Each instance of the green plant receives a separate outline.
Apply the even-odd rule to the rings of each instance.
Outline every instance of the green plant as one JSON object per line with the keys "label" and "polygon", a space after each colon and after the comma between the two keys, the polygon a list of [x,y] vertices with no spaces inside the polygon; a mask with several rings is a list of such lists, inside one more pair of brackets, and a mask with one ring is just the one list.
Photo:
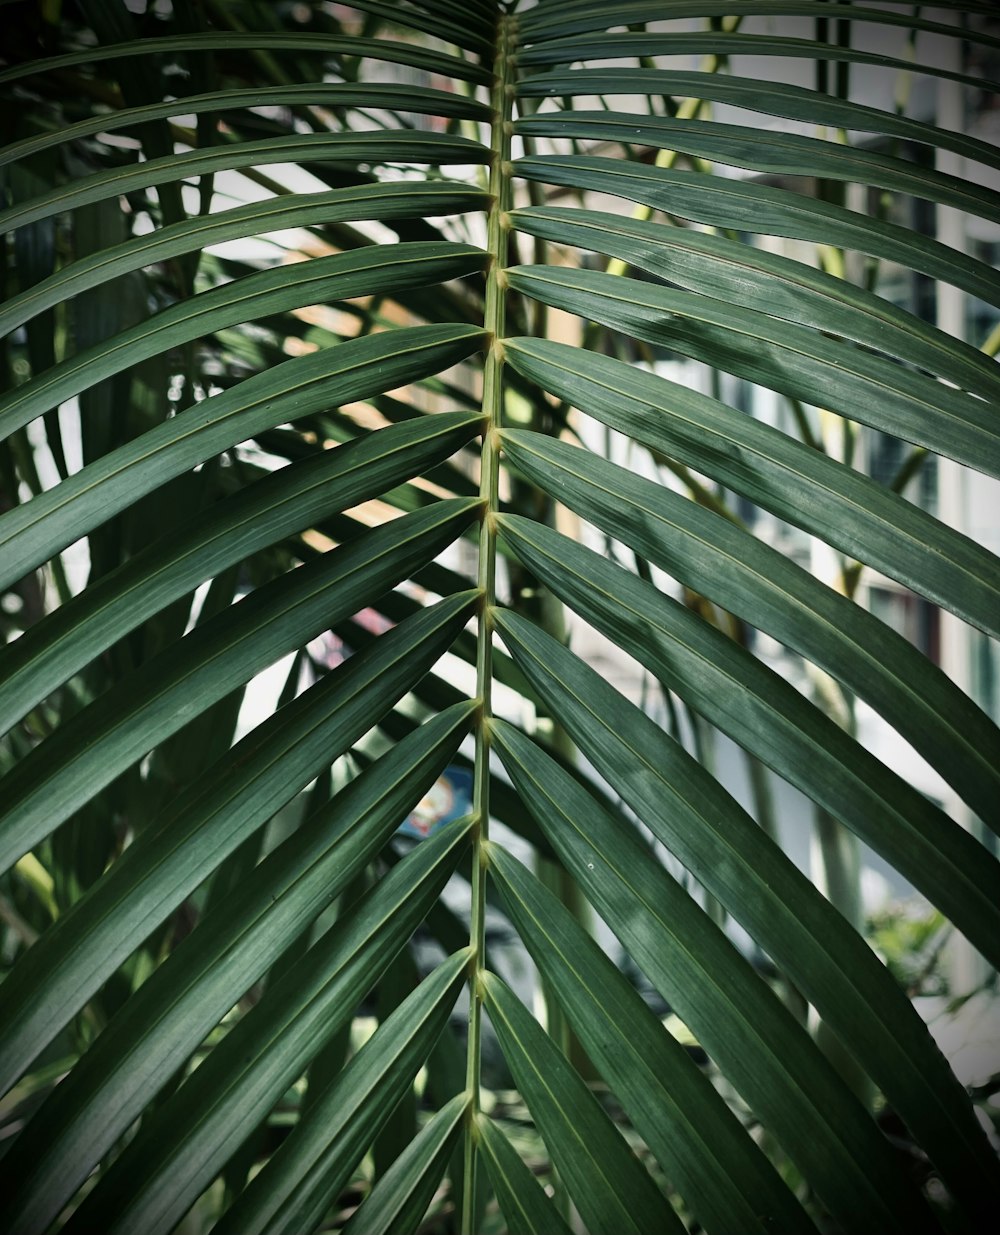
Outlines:
{"label": "green plant", "polygon": [[[874,847],[995,965],[1000,937],[999,866],[988,847],[862,748],[850,731],[854,694],[900,732],[988,825],[998,828],[1000,743],[994,723],[928,659],[851,599],[864,564],[996,637],[997,559],[834,451],[863,424],[925,451],[998,476],[995,362],[874,293],[878,261],[898,264],[1000,306],[996,272],[910,227],[844,206],[847,183],[999,220],[997,194],[889,149],[716,122],[713,101],[999,166],[986,142],[849,100],[850,65],[904,71],[908,61],[868,50],[850,30],[897,26],[911,40],[964,37],[995,55],[988,5],[957,5],[963,28],[907,11],[823,3],[547,0],[521,12],[489,0],[273,4],[179,1],[134,16],[119,0],[11,5],[4,166],[7,391],[0,404],[0,568],[11,635],[0,665],[0,836],[6,940],[2,1046],[12,1144],[0,1163],[5,1231],[168,1232],[188,1214],[222,1232],[304,1232],[343,1221],[336,1204],[372,1145],[374,1184],[348,1231],[416,1231],[447,1169],[456,1229],[496,1229],[491,1190],[510,1231],[672,1232],[696,1221],[712,1232],[984,1229],[998,1201],[998,1164],[971,1105],[906,997],[857,932],[686,747],[565,646],[564,604],[663,685],[666,699],[738,744],[817,803],[832,855],[848,830]],[[767,1131],[754,1137],[585,930],[582,893]],[[558,1175],[554,1200],[541,1189],[482,1099],[482,1019],[487,1016]],[[634,364],[662,347],[788,398],[803,441]],[[549,1035],[489,967],[485,909],[496,897],[545,979]],[[740,526],[731,493],[824,541],[842,555],[838,592]],[[396,827],[449,763],[472,768],[472,813],[406,850]],[[794,1011],[796,991],[910,1131],[912,1156],[893,1152],[836,1054],[825,1055]],[[815,703],[766,666],[747,645],[753,627],[802,654],[826,686]],[[236,741],[244,684],[288,653],[294,656],[275,712]],[[308,229],[309,261],[276,264],[212,246],[293,227]],[[783,56],[816,71],[816,91],[723,73],[727,56]],[[582,415],[630,438],[653,480],[576,445]],[[725,913],[739,921],[779,970],[772,990],[718,927]],[[637,1159],[584,1078],[600,1074],[618,1099],[653,1173]],[[705,161],[817,180],[817,194],[712,174]],[[820,244],[824,270],[753,247],[748,233]],[[489,835],[491,818],[523,834],[543,862],[539,879]],[[757,14],[814,19],[814,39],[741,30]],[[447,955],[425,978],[406,946],[422,922]],[[379,1031],[352,1054],[349,1022],[374,987]],[[572,511],[609,540],[607,554],[557,528],[557,511]],[[467,883],[471,935],[440,894],[456,871]],[[313,641],[330,630],[356,652],[331,670]],[[704,887],[702,903],[666,870],[653,838]],[[564,313],[587,322],[583,347],[548,337]],[[80,460],[55,408],[79,398]],[[412,1080],[424,1064],[431,1118],[419,1128]],[[463,986],[470,992],[467,1041],[447,1024]],[[924,63],[936,78],[990,91],[989,81]],[[699,72],[658,67],[657,56],[704,55]],[[64,551],[87,538],[86,588]],[[859,283],[843,278],[847,251],[870,256]],[[391,627],[375,638],[357,618],[369,606]],[[266,195],[247,204],[231,175]]]}

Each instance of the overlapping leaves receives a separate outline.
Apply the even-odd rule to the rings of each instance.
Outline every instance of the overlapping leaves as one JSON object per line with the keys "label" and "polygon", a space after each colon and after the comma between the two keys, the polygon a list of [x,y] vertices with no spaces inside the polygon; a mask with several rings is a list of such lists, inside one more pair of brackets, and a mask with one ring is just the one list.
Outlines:
{"label": "overlapping leaves", "polygon": [[[708,102],[912,143],[996,167],[996,149],[981,140],[800,86],[656,66],[653,56],[751,54],[897,70],[907,57],[733,26],[724,3],[546,1],[512,16],[490,0],[358,0],[345,26],[322,6],[176,8],[138,28],[117,0],[83,5],[93,30],[47,35],[0,73],[20,111],[1,156],[8,189],[0,230],[11,235],[19,279],[0,314],[12,360],[32,371],[0,399],[0,582],[18,597],[46,567],[65,601],[0,652],[3,753],[0,848],[18,956],[4,985],[3,1072],[19,1133],[1,1164],[5,1230],[171,1231],[197,1203],[221,1231],[416,1231],[449,1169],[452,1203],[474,1230],[493,1191],[509,1231],[567,1230],[575,1208],[586,1230],[682,1231],[691,1215],[712,1233],[812,1229],[829,1214],[846,1230],[936,1231],[939,1219],[833,1061],[660,859],[661,845],[747,930],[881,1090],[969,1223],[986,1223],[998,1202],[996,1155],[919,1017],[864,942],[692,753],[564,645],[555,599],[646,668],[659,685],[879,851],[996,964],[1000,868],[989,850],[718,625],[709,602],[773,637],[876,709],[996,829],[1000,735],[991,719],[902,638],[734,521],[728,490],[996,636],[997,559],[959,532],[814,446],[615,356],[657,346],[998,476],[996,362],[875,293],[744,241],[747,232],[857,249],[1000,303],[995,270],[912,229],[791,188],[706,171],[705,162],[912,195],[996,220],[997,194],[886,149],[713,121]],[[769,1155],[554,892],[485,831],[491,815],[511,824],[560,865],[766,1129]],[[484,873],[593,1069],[580,1072],[484,953]],[[479,1016],[485,1014],[559,1178],[555,1200],[536,1181],[482,1094]],[[394,833],[440,772],[471,759],[475,813],[404,852]],[[955,31],[900,7],[753,0],[738,15],[876,22],[913,39]],[[205,247],[294,226],[323,255],[263,270]],[[648,453],[650,480],[555,437],[592,417]],[[274,715],[237,734],[243,684],[288,654],[293,664]],[[636,571],[551,527],[556,508],[572,511],[639,563]],[[584,349],[532,335],[551,308],[583,320]],[[216,177],[235,173],[267,199],[210,210]],[[336,1206],[373,1144],[376,1182],[351,1218]],[[374,986],[379,1028],[351,1055],[345,1029]],[[473,1029],[465,1052],[448,1020],[466,978]],[[597,1071],[625,1110],[631,1145],[588,1083]],[[63,578],[63,553],[88,538],[89,584]],[[422,974],[407,949],[423,922],[439,949]],[[79,401],[82,464],[62,440],[68,399]],[[60,482],[43,481],[31,462],[42,424]],[[413,1081],[424,1067],[436,1111],[416,1126]],[[440,897],[450,879],[473,899],[467,924]],[[332,635],[355,652],[332,669],[314,640]],[[997,48],[974,4],[963,6],[982,51]],[[641,219],[608,212],[608,194],[640,204]],[[324,186],[283,184],[294,161]],[[662,464],[691,482],[686,495],[660,482]],[[481,558],[467,579],[460,566],[471,533]],[[476,450],[486,462],[481,489],[466,464]],[[525,155],[502,159],[515,132]]]}

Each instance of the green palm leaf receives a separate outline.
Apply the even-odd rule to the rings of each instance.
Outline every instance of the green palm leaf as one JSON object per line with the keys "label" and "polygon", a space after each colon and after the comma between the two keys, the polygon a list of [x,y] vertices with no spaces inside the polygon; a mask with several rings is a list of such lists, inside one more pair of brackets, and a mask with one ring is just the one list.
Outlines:
{"label": "green palm leaf", "polygon": [[997,894],[1000,890],[1000,865],[947,816],[849,738],[835,723],[807,702],[796,689],[711,626],[624,569],[544,527],[515,516],[501,516],[503,533],[518,555],[569,604],[600,629],[613,633],[617,642],[715,724],[842,820],[909,877],[987,954],[995,954]]}
{"label": "green palm leaf", "polygon": [[[828,3],[824,0],[746,0],[740,6],[740,15],[789,16],[812,16],[830,20],[845,19],[894,25],[952,35],[953,28],[919,16],[852,3]],[[592,0],[569,0],[557,10],[555,5],[541,5],[533,12],[526,12],[522,18],[525,36],[531,41],[575,32],[609,28],[608,10]],[[615,24],[627,24],[671,18],[712,17],[729,15],[733,7],[720,0],[665,0],[661,5],[652,0],[628,0],[614,11]],[[988,7],[982,4],[962,2],[960,11],[972,14],[988,12]],[[996,38],[980,33],[983,44],[997,43]]]}
{"label": "green palm leaf", "polygon": [[[873,950],[847,857],[861,841],[936,910],[980,968],[1000,962],[1000,869],[984,829],[1000,830],[996,701],[961,666],[994,663],[1000,583],[995,546],[945,498],[965,484],[973,511],[1000,468],[995,312],[1000,286],[990,250],[1000,156],[985,127],[947,119],[992,97],[1000,40],[986,3],[933,11],[827,0],[537,0],[358,0],[347,5],[91,1],[75,6],[15,4],[2,59],[0,390],[0,1123],[0,1226],[13,1232],[581,1232],[986,1230],[1000,1200],[998,1159],[972,1103],[895,974]],[[947,664],[866,608],[868,586],[940,626]],[[827,866],[824,896],[780,842],[812,825]],[[907,106],[901,82],[910,67],[937,83],[939,110]],[[937,509],[901,493],[919,466],[942,478]],[[894,460],[895,476],[865,472],[874,451]],[[918,990],[944,970],[935,952],[914,981]]]}
{"label": "green palm leaf", "polygon": [[511,1235],[564,1235],[569,1229],[505,1135],[489,1118],[480,1116],[477,1123],[478,1145]]}
{"label": "green palm leaf", "polygon": [[[378,598],[387,587],[430,559],[467,526],[476,506],[471,500],[455,499],[457,507],[443,504],[407,517],[408,536],[397,525],[372,531],[365,538],[328,554],[269,584],[228,613],[190,633],[180,645],[156,658],[111,696],[102,697],[24,760],[8,779],[8,795],[2,821],[6,843],[0,863],[5,868],[94,795],[99,789],[210,703],[225,696],[233,686],[324,629],[323,622],[340,620]],[[467,605],[467,597],[458,597],[459,611]],[[366,585],[353,581],[363,571]],[[372,568],[379,561],[386,563],[381,571]]]}
{"label": "green palm leaf", "polygon": [[11,330],[48,308],[121,275],[215,243],[292,227],[329,226],[356,220],[404,220],[437,213],[446,214],[485,208],[488,198],[473,186],[438,181],[425,183],[362,184],[345,189],[321,193],[281,196],[211,215],[185,220],[78,259],[8,300],[0,309],[0,329]]}
{"label": "green palm leaf", "polygon": [[987,819],[1000,795],[1000,733],[984,714],[970,710],[966,697],[908,643],[795,564],[718,515],[606,461],[537,435],[509,430],[502,434],[506,453],[515,466],[573,510],[685,584],[788,645],[841,680],[876,709],[931,762],[938,760],[940,773]]}
{"label": "green palm leaf", "polygon": [[751,300],[769,314],[850,339],[939,374],[985,399],[997,397],[999,380],[996,367],[981,351],[957,340],[880,297],[803,264],[716,235],[626,219],[599,212],[540,207],[512,212],[512,219],[518,229],[547,240],[600,251],[675,284],[725,300]]}
{"label": "green palm leaf", "polygon": [[681,1229],[678,1220],[586,1086],[508,987],[492,974],[484,975],[485,1004],[518,1084],[545,1139],[554,1162],[590,1230],[614,1229],[631,1232],[675,1231]]}
{"label": "green palm leaf", "polygon": [[[81,1208],[78,1219],[83,1230],[100,1214],[97,1224],[109,1230],[127,1229],[137,1221],[148,1230],[170,1230],[221,1166],[339,1026],[411,934],[440,892],[468,839],[467,821],[455,824],[389,875],[343,923],[323,936],[281,979],[270,986],[265,996],[201,1067],[194,1083],[180,1088],[158,1112],[158,1126],[150,1125],[143,1140],[133,1148],[131,1170],[127,1158],[120,1159],[117,1170],[88,1201],[89,1214]],[[95,1160],[94,1146],[80,1143],[78,1149],[90,1164]],[[33,1168],[36,1178],[53,1161],[49,1154]],[[176,1111],[196,1112],[195,1121],[176,1118]],[[43,1194],[50,1213],[54,1198],[51,1185]]]}
{"label": "green palm leaf", "polygon": [[[617,821],[600,808],[534,744],[500,721],[495,728],[495,740],[510,775],[558,853],[624,944],[776,1135],[845,1225],[875,1224],[883,1230],[932,1229],[932,1220],[894,1165],[873,1126],[797,1024],[681,887],[663,869],[641,860],[645,846],[623,820]],[[755,1040],[760,1044],[749,1067],[743,1044]],[[820,1130],[810,1109],[823,1111],[828,1123]],[[804,1127],[814,1127],[818,1141],[802,1137]],[[854,1187],[838,1190],[843,1179],[853,1179]],[[870,1173],[875,1161],[878,1180]]]}
{"label": "green palm leaf", "polygon": [[118,334],[112,343],[97,344],[54,368],[30,384],[30,397],[10,398],[0,405],[0,424],[6,433],[13,432],[40,414],[154,354],[238,323],[314,303],[370,295],[375,296],[471,274],[485,263],[488,255],[471,246],[435,245],[424,242],[338,255],[252,275],[184,301]]}
{"label": "green palm leaf", "polygon": [[704,362],[722,356],[729,371],[811,404],[824,405],[861,423],[924,446],[996,476],[1000,447],[995,421],[986,404],[880,358],[799,327],[703,295],[648,286],[626,290],[618,277],[597,272],[523,267],[508,271],[509,285],[552,306],[625,331],[639,339],[667,346]]}
{"label": "green palm leaf", "polygon": [[456,164],[485,162],[489,154],[479,143],[432,133],[416,133],[403,137],[391,132],[375,130],[364,134],[316,134],[243,143],[231,148],[216,148],[144,162],[126,173],[118,169],[88,177],[72,186],[47,193],[0,214],[0,234],[42,220],[60,212],[107,200],[124,192],[156,186],[215,171],[290,162],[331,160],[351,164],[358,162]]}
{"label": "green palm leaf", "polygon": [[528,180],[619,195],[677,216],[714,227],[779,236],[821,244],[834,244],[892,261],[958,287],[993,304],[1000,304],[1000,278],[991,266],[945,244],[894,223],[861,216],[834,203],[813,199],[772,185],[718,179],[701,173],[643,166],[589,155],[551,155],[518,159],[518,172]]}
{"label": "green palm leaf", "polygon": [[[344,747],[350,719],[338,693],[337,727],[315,724],[314,708],[297,707],[299,725],[285,723],[280,733],[267,734],[271,767],[252,780],[253,796],[233,794],[234,777],[213,766],[208,777],[130,849],[130,861],[75,905],[46,938],[31,967],[11,976],[4,1040],[5,1058],[14,1076],[89,998],[129,952],[261,823],[299,788],[330,750]],[[458,705],[406,738],[338,797],[336,814],[326,807],[315,814],[314,825],[325,830],[332,816],[337,826],[336,869],[331,873],[326,834],[293,836],[253,873],[234,908],[224,915],[217,914],[189,957],[187,987],[147,983],[142,1001],[148,1009],[145,1051],[190,1049],[283,950],[288,937],[305,928],[374,855],[400,819],[428,786],[427,766],[439,772],[468,722],[469,705]],[[367,710],[380,706],[369,691],[359,693],[358,703]],[[383,648],[371,666],[386,675]],[[178,850],[178,832],[198,840]],[[398,778],[387,788],[380,781],[389,775]],[[229,800],[217,800],[228,788]]]}
{"label": "green palm leaf", "polygon": [[[810,1001],[878,1075],[878,1083],[922,1130],[921,1137],[959,1190],[973,1162],[978,1162],[982,1178],[988,1179],[994,1165],[992,1153],[929,1034],[871,952],[779,850],[761,838],[753,820],[681,746],[666,739],[658,727],[578,659],[515,614],[502,615],[501,633],[536,687],[594,765],[650,829],[788,971]],[[508,896],[527,897],[529,885],[510,859],[497,854],[492,860]],[[555,949],[537,945],[532,949],[540,968],[555,963]],[[537,893],[532,897],[533,913],[557,913]],[[601,991],[618,980],[605,971],[591,986]],[[626,1020],[630,1040],[642,1015],[637,1008]],[[706,1202],[714,1206],[724,1192],[720,1181],[707,1195]],[[606,1038],[595,1039],[594,1050],[607,1051]],[[628,1004],[623,990],[611,1006]],[[719,1225],[747,1224],[746,1216]],[[617,1054],[610,1052],[608,1066],[618,1066]],[[648,1100],[649,1091],[639,1088],[639,1099]],[[759,1196],[759,1183],[745,1191]],[[689,1135],[674,1143],[689,1144]]]}
{"label": "green palm leaf", "polygon": [[318,1096],[289,1139],[228,1212],[219,1229],[242,1232],[277,1231],[293,1232],[316,1225],[374,1136],[412,1080],[441,1031],[464,980],[470,955],[468,949],[448,959],[381,1025],[374,1036],[335,1080]]}
{"label": "green palm leaf", "polygon": [[0,687],[0,713],[12,724],[74,673],[132,629],[195,586],[250,553],[379,493],[453,453],[482,423],[477,415],[465,413],[442,414],[429,420],[404,423],[330,452],[324,451],[298,461],[222,501],[209,513],[176,528],[30,631],[9,650],[6,679]]}
{"label": "green palm leaf", "polygon": [[439,364],[462,359],[481,342],[482,334],[473,328],[429,326],[353,340],[341,347],[287,362],[193,408],[181,423],[176,417],[157,426],[136,442],[123,445],[50,491],[0,517],[0,542],[5,556],[0,585],[14,581],[119,509],[123,509],[160,484],[255,433],[281,423],[288,414],[304,415],[336,403],[365,397],[436,370]]}
{"label": "green palm leaf", "polygon": [[998,611],[996,557],[970,539],[941,524],[917,506],[811,448],[704,395],[607,357],[580,353],[559,343],[517,338],[506,345],[511,364],[564,399],[653,450],[680,461],[896,579],[982,629],[993,632]]}
{"label": "green palm leaf", "polygon": [[709,1229],[764,1229],[778,1220],[784,1230],[812,1230],[812,1226],[708,1082],[605,955],[551,894],[507,853],[491,845],[490,870],[502,892],[505,903],[536,963],[557,991],[584,1046],[600,1068],[659,1161],[668,1170]]}
{"label": "green palm leaf", "polygon": [[4,70],[0,82],[14,81],[27,76],[54,71],[77,65],[86,65],[112,60],[186,51],[208,53],[221,50],[251,50],[266,49],[270,52],[288,51],[298,54],[352,55],[387,61],[395,65],[422,68],[472,82],[489,83],[489,70],[462,58],[395,41],[264,29],[256,32],[204,31],[194,34],[165,35],[147,39],[133,39],[126,43],[94,47],[34,61]]}
{"label": "green palm leaf", "polygon": [[409,1235],[418,1228],[424,1217],[460,1134],[467,1107],[467,1096],[463,1093],[457,1095],[439,1110],[387,1171],[363,1205],[354,1214],[345,1228],[353,1235],[377,1235],[392,1232],[396,1235]]}
{"label": "green palm leaf", "polygon": [[[523,96],[549,96],[637,94],[651,93],[708,99],[794,120],[847,129],[878,132],[933,145],[992,166],[1000,166],[1000,156],[991,144],[901,116],[841,99],[820,98],[813,91],[790,85],[711,74],[619,69],[612,72],[594,69],[527,77],[520,86]],[[829,143],[795,139],[795,135],[779,134],[765,148],[762,170],[779,170],[797,169],[793,174],[819,174],[804,152],[812,149],[817,162],[827,153],[834,167],[844,149]],[[748,142],[735,161],[747,155],[754,130],[722,124],[712,126],[702,135],[698,125],[657,119],[632,123],[632,132],[643,141],[658,130],[671,135],[666,148],[680,148],[671,143],[687,128],[703,137],[705,153],[718,159],[726,141],[737,142],[741,134]],[[572,112],[557,120],[540,119],[520,122],[519,131],[535,134],[583,136],[591,122],[596,136],[621,138],[624,117]],[[986,210],[996,211],[996,196],[969,184],[964,209],[976,198]],[[929,171],[921,176],[926,191],[939,184],[943,192],[948,180]],[[895,159],[879,160],[889,174],[896,166]],[[864,183],[856,168],[842,178]],[[786,164],[781,152],[794,150],[797,157]],[[956,194],[964,190],[957,182],[951,186]],[[864,161],[863,155],[851,154],[845,157]],[[821,173],[839,178],[836,172],[826,169]],[[911,186],[893,185],[903,191],[913,191]]]}

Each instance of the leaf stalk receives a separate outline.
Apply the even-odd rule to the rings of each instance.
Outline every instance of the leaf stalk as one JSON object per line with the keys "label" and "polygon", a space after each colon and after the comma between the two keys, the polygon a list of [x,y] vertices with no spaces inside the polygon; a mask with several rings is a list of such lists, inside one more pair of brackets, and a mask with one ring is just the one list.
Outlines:
{"label": "leaf stalk", "polygon": [[[510,223],[505,216],[511,208],[510,149],[513,62],[512,55],[517,19],[505,14],[498,18],[495,57],[495,75],[492,89],[491,158],[489,188],[492,198],[487,224],[487,249],[492,259],[487,273],[484,324],[492,340],[484,364],[482,408],[485,419],[481,460],[480,492],[485,511],[480,526],[478,584],[483,602],[478,616],[477,693],[482,705],[476,735],[473,805],[475,816],[471,878],[470,942],[474,952],[469,979],[469,1012],[465,1084],[470,1097],[469,1115],[473,1127],[480,1110],[480,1075],[483,956],[484,952],[486,853],[490,807],[490,757],[489,724],[492,714],[492,668],[493,608],[496,597],[496,537],[495,518],[499,505],[499,431],[502,421],[507,249]],[[477,1138],[469,1135],[465,1144],[460,1231],[465,1235],[473,1235],[476,1225]]]}

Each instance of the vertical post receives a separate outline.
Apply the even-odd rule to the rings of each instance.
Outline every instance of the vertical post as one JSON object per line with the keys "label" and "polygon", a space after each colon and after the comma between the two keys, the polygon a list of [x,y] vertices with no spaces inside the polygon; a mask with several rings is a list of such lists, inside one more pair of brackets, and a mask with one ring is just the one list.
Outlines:
{"label": "vertical post", "polygon": [[[964,621],[945,610],[940,611],[941,668],[965,693],[974,694],[971,633]],[[938,459],[938,516],[945,524],[969,535],[971,531],[971,513],[968,507],[969,475],[964,466],[944,457]],[[950,985],[954,994],[966,994],[981,985],[989,970],[984,960],[965,938],[956,934],[949,942],[946,958]],[[952,337],[966,338],[966,292],[940,281],[936,286],[935,313],[937,326]],[[936,122],[940,127],[961,133],[965,131],[963,86],[959,83],[940,78],[936,81],[937,107]],[[936,204],[936,239],[961,252],[967,248],[964,214],[954,207]],[[962,71],[960,38],[934,37],[933,61],[937,66]],[[980,825],[970,808],[949,788],[945,807],[961,825],[981,838]],[[955,152],[936,149],[936,168],[961,180],[967,176],[964,158]],[[949,11],[934,14],[934,19],[955,26],[960,15]]]}

